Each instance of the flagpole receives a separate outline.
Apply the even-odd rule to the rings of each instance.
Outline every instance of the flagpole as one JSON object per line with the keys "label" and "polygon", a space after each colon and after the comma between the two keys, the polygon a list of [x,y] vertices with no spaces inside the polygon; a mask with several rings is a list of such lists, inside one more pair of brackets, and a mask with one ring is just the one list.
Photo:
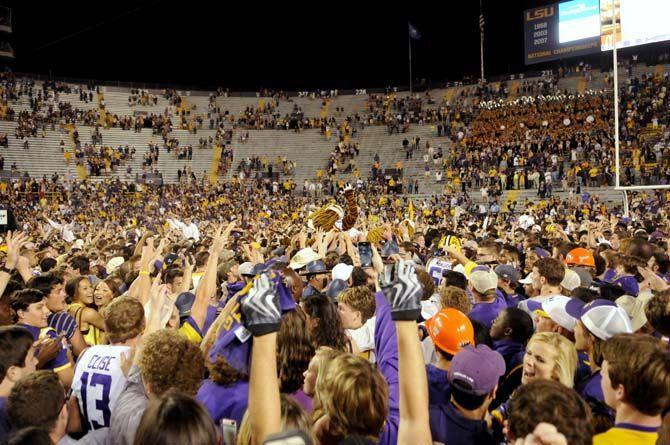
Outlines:
{"label": "flagpole", "polygon": [[408,37],[409,57],[409,86],[410,94],[412,94],[412,65],[411,44],[411,36],[409,32],[408,33]]}
{"label": "flagpole", "polygon": [[480,11],[480,62],[481,78],[480,82],[483,84],[485,82],[484,65],[484,26],[483,21],[482,4],[482,0],[479,1]]}

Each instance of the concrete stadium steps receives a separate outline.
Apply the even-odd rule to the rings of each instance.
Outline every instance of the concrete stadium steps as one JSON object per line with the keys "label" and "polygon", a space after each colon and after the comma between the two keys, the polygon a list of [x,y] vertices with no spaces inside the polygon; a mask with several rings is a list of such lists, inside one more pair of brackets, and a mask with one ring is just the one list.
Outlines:
{"label": "concrete stadium steps", "polygon": [[[504,191],[501,202],[506,206],[513,201],[517,201],[516,212],[523,211],[524,207],[523,205],[527,200],[531,202],[539,202],[543,200],[538,196],[536,189],[522,190],[514,190]],[[598,196],[600,201],[611,205],[619,206],[623,205],[623,195],[621,191],[617,191],[612,187],[592,188],[594,187],[582,187],[581,193],[588,193],[592,195]],[[554,191],[553,195],[563,199],[567,199],[575,195],[566,190]],[[474,190],[472,194],[474,195]]]}
{"label": "concrete stadium steps", "polygon": [[[315,180],[317,170],[326,168],[329,156],[336,145],[335,136],[329,141],[316,129],[308,129],[298,134],[293,131],[279,130],[248,130],[250,139],[243,145],[235,138],[232,144],[234,156],[232,166],[228,173],[227,178],[236,173],[237,168],[242,160],[256,156],[261,157],[265,156],[269,161],[274,163],[279,155],[286,156],[287,160],[296,162],[296,173],[289,178],[301,186],[305,179]],[[275,167],[272,172],[281,172]]]}

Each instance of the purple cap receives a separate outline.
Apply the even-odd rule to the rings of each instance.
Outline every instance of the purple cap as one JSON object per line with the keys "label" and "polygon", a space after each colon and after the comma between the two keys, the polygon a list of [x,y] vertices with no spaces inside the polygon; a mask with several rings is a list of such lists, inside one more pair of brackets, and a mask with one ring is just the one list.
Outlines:
{"label": "purple cap", "polygon": [[493,390],[498,383],[499,379],[505,372],[505,362],[502,356],[498,352],[491,350],[487,345],[478,345],[474,347],[469,346],[462,349],[454,356],[448,375],[449,379],[452,384],[456,381],[465,383],[469,388],[464,388],[459,384],[459,389],[478,395],[482,395],[487,394]]}
{"label": "purple cap", "polygon": [[534,250],[535,254],[540,258],[546,258],[550,256],[550,255],[548,251],[539,247],[535,247]]}
{"label": "purple cap", "polygon": [[572,298],[566,305],[566,311],[569,315],[578,320],[580,319],[582,314],[582,310],[586,303],[578,298]]}
{"label": "purple cap", "polygon": [[612,284],[620,287],[624,290],[626,295],[637,296],[639,292],[639,285],[634,276],[623,276],[614,280]]}
{"label": "purple cap", "polygon": [[[251,342],[250,333],[244,329],[243,318],[240,305],[237,305],[224,324],[224,327],[218,335],[217,339],[208,354],[209,361],[214,363],[219,356],[226,360],[233,368],[244,374],[248,374],[250,362],[252,340]],[[283,313],[295,309],[295,303],[290,292],[282,282],[282,275],[276,271],[268,271],[268,275],[275,285],[279,296],[281,309]],[[244,297],[251,288],[251,282],[238,296],[238,302]]]}
{"label": "purple cap", "polygon": [[538,310],[542,310],[542,303],[538,301],[532,299],[528,299],[527,301],[526,299],[526,305],[527,309],[531,312],[534,312]]}

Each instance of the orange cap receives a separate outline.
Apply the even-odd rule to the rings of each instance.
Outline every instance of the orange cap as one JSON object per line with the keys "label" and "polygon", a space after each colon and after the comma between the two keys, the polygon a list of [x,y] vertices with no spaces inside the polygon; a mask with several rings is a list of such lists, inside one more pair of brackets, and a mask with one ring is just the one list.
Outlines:
{"label": "orange cap", "polygon": [[441,309],[434,317],[426,321],[426,326],[431,339],[437,348],[447,353],[454,355],[463,347],[468,345],[475,346],[474,330],[471,322],[465,314],[458,310],[453,308]]}
{"label": "orange cap", "polygon": [[595,267],[595,262],[593,254],[591,251],[580,247],[572,250],[568,253],[565,259],[565,265],[573,265],[589,267]]}

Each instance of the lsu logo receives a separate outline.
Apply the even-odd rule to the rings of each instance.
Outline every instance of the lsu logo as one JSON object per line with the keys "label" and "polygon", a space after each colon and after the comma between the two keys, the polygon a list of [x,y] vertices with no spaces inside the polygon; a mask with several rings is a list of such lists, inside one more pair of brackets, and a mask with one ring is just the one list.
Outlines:
{"label": "lsu logo", "polygon": [[555,13],[555,6],[548,6],[550,7],[539,8],[531,10],[526,11],[526,21],[528,22],[536,20],[544,19],[553,16]]}

